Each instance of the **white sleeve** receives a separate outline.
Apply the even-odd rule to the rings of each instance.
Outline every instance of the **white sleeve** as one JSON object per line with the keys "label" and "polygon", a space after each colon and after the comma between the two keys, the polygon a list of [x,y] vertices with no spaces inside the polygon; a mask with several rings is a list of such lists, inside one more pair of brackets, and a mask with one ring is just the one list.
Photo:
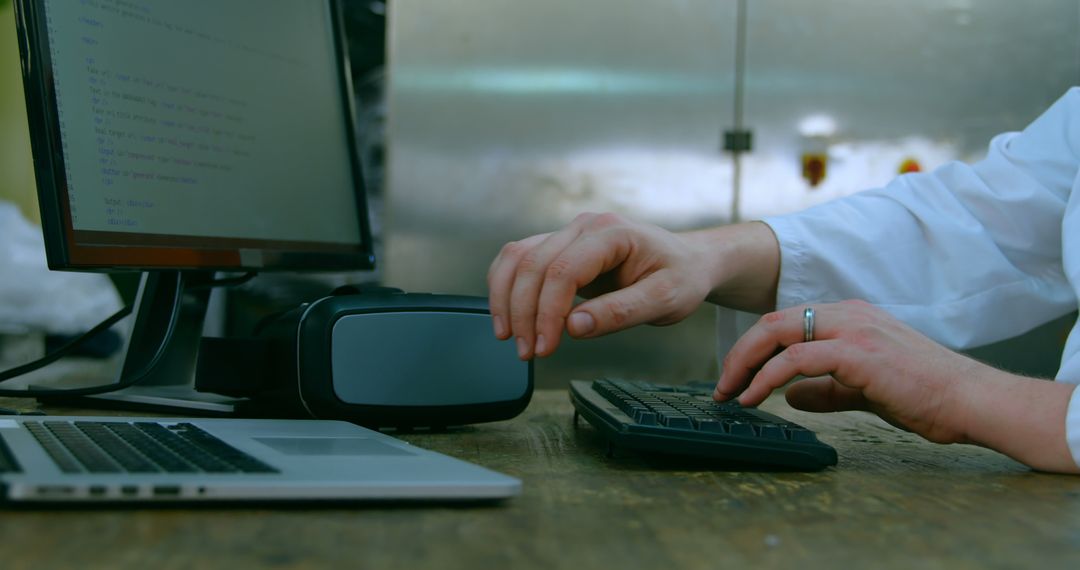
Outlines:
{"label": "white sleeve", "polygon": [[777,308],[812,302],[829,302],[857,298],[876,304],[939,342],[957,349],[976,346],[1017,335],[1075,309],[1077,300],[1062,270],[1062,222],[1069,194],[1077,176],[1080,150],[1080,88],[1074,88],[1022,132],[995,136],[986,159],[971,166],[954,161],[932,172],[903,175],[883,188],[868,190],[791,215],[765,218],[781,244],[781,268]]}

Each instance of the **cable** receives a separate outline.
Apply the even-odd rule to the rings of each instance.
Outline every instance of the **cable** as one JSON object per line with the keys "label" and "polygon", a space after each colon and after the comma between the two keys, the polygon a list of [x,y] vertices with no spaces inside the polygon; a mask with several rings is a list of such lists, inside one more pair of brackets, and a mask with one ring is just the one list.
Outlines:
{"label": "cable", "polygon": [[82,335],[72,340],[50,353],[39,359],[2,372],[0,372],[0,383],[39,369],[58,360],[71,351],[77,348],[98,334],[110,328],[122,319],[131,314],[132,310],[131,306],[126,306],[109,317]]}
{"label": "cable", "polygon": [[[133,386],[147,376],[157,365],[163,357],[175,331],[179,318],[184,289],[182,273],[178,272],[171,314],[166,332],[153,357],[136,373],[115,383],[84,388],[62,389],[50,389],[44,388],[16,390],[0,389],[0,397],[17,397],[28,398],[62,396],[82,396],[106,393]],[[92,336],[110,327],[122,318],[131,313],[131,307],[126,307],[83,335],[50,354],[36,361],[0,373],[0,383],[42,367],[59,359],[66,353]]]}
{"label": "cable", "polygon": [[[170,318],[165,334],[153,357],[136,373],[115,383],[84,388],[56,389],[41,388],[35,389],[10,390],[0,389],[0,397],[22,397],[27,398],[61,396],[82,396],[106,393],[119,390],[135,385],[152,372],[163,358],[172,339],[179,319],[184,292],[205,290],[217,287],[230,287],[245,283],[257,276],[257,272],[249,272],[237,277],[212,280],[185,289],[183,273],[177,272],[177,279]],[[4,382],[39,369],[53,363],[132,313],[132,307],[127,306],[109,317],[88,331],[38,360],[0,372],[0,383]]]}

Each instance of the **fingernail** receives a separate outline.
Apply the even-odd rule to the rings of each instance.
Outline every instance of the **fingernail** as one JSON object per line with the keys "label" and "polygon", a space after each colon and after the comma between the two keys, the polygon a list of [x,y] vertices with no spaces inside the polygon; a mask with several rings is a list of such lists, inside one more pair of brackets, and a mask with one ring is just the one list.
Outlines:
{"label": "fingernail", "polygon": [[517,337],[516,341],[519,358],[524,359],[527,357],[529,350],[529,346],[526,340],[521,337]]}
{"label": "fingernail", "polygon": [[595,329],[596,323],[592,315],[584,311],[572,313],[568,319],[568,328],[570,333],[578,336],[590,333]]}
{"label": "fingernail", "polygon": [[536,354],[541,354],[545,352],[546,348],[546,340],[543,334],[538,336],[536,343],[535,350]]}
{"label": "fingernail", "polygon": [[712,396],[714,400],[721,400],[722,398],[722,394],[719,390],[718,388],[715,388]]}
{"label": "fingernail", "polygon": [[493,320],[494,332],[496,336],[501,339],[505,336],[506,329],[504,321],[501,316],[494,316]]}

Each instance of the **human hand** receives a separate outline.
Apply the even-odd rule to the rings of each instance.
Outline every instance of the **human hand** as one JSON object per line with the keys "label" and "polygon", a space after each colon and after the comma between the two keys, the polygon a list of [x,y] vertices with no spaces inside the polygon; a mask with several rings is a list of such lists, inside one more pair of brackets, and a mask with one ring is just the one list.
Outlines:
{"label": "human hand", "polygon": [[773,391],[799,375],[811,377],[792,384],[786,392],[788,402],[795,408],[819,412],[847,410],[864,410],[873,412],[894,425],[914,432],[933,442],[946,443],[966,441],[963,410],[972,379],[1000,374],[997,370],[947,349],[905,325],[878,308],[862,301],[846,301],[842,303],[815,305],[813,341],[804,342],[803,305],[766,314],[739,339],[724,359],[723,371],[714,395],[717,400],[726,400],[737,394],[741,405],[758,405]]}
{"label": "human hand", "polygon": [[[515,337],[521,359],[551,355],[558,347],[564,328],[572,337],[585,338],[596,337],[643,323],[666,325],[678,322],[693,312],[709,294],[712,286],[707,262],[709,255],[701,243],[655,226],[630,221],[613,214],[582,214],[561,230],[505,244],[488,271],[489,301],[496,336],[503,340]],[[572,304],[577,293],[591,299],[576,306]]]}

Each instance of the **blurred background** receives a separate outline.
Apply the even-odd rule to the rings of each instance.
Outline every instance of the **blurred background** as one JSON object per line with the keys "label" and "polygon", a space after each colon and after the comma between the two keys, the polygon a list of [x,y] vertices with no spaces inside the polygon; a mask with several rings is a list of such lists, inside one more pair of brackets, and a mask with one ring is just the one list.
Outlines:
{"label": "blurred background", "polygon": [[[559,227],[582,211],[615,211],[678,231],[787,212],[887,182],[903,171],[934,168],[949,160],[979,160],[994,133],[1022,128],[1080,78],[1080,4],[1075,0],[916,0],[900,2],[885,0],[548,0],[540,3],[503,0],[394,1],[388,3],[385,156],[385,280],[403,288],[484,295],[486,267],[504,242]],[[661,329],[645,327],[600,340],[566,343],[554,357],[537,363],[540,381],[557,383],[568,377],[612,374],[684,381],[716,375],[712,308],[706,307],[682,324]],[[1012,367],[1053,374],[1067,318],[1019,341],[978,353]],[[725,134],[749,134],[749,149],[725,144]]]}
{"label": "blurred background", "polygon": [[[351,55],[379,263],[377,273],[336,277],[337,281],[375,281],[412,291],[486,295],[485,270],[504,242],[560,227],[582,211],[614,211],[678,231],[793,211],[886,182],[902,172],[932,169],[950,160],[978,161],[994,133],[1020,129],[1080,79],[1080,0],[906,0],[546,0],[540,3],[503,0],[350,0],[346,6]],[[717,373],[713,308],[706,307],[681,324],[663,328],[644,327],[604,339],[566,343],[556,356],[536,363],[539,387],[561,387],[569,378],[613,375],[681,381],[711,378]],[[38,220],[11,1],[0,0],[0,199],[15,203],[32,222]],[[1021,371],[1053,375],[1069,317],[1011,342],[975,351],[978,356]],[[244,322],[243,307],[261,305],[251,298],[271,296],[285,306],[315,290],[281,275],[232,293],[233,322]]]}
{"label": "blurred background", "polygon": [[21,73],[12,0],[0,0],[0,199],[15,203],[24,215],[34,222],[39,223],[39,219],[27,122],[21,79]]}

